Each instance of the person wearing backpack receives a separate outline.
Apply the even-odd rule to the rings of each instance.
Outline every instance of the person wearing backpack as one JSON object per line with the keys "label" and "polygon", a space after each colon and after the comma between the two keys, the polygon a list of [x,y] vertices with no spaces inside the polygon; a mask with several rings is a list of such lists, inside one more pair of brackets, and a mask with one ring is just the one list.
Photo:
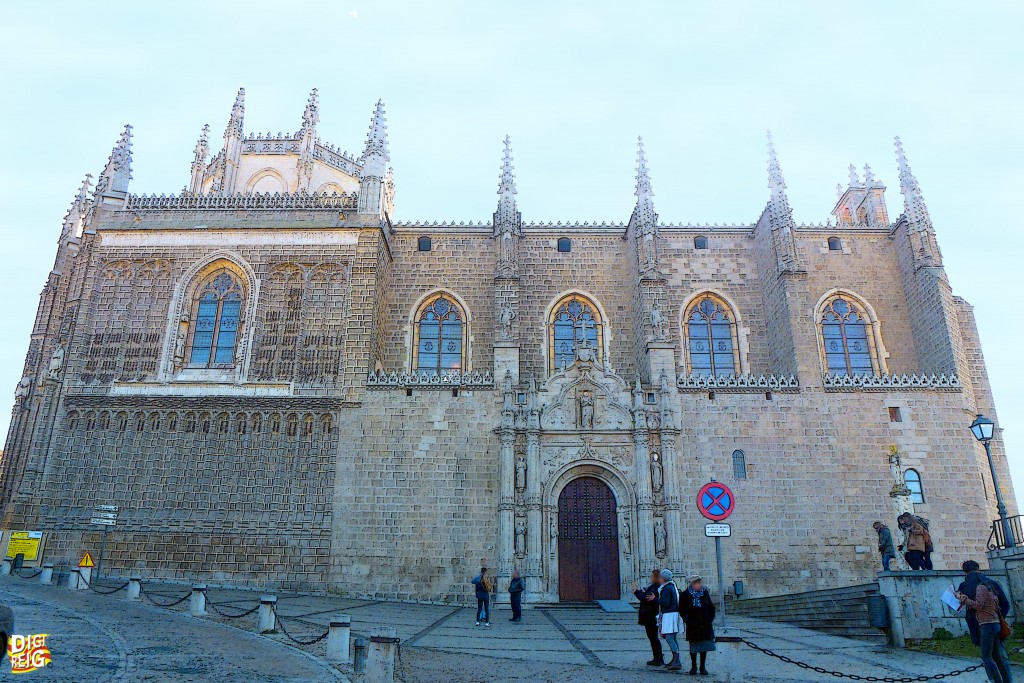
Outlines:
{"label": "person wearing backpack", "polygon": [[486,576],[487,568],[482,567],[479,575],[473,578],[471,582],[475,587],[475,593],[477,601],[477,617],[475,625],[480,626],[482,621],[485,627],[490,627],[489,612],[490,593],[492,592],[493,585],[489,577]]}
{"label": "person wearing backpack", "polygon": [[986,577],[977,583],[974,599],[961,592],[955,593],[961,603],[974,611],[978,624],[979,649],[983,664],[990,681],[997,683],[1013,683],[1009,660],[1001,643],[1003,636],[1003,620],[997,592],[997,585]]}
{"label": "person wearing backpack", "polygon": [[[1001,586],[979,570],[980,566],[976,561],[968,560],[961,565],[966,576],[964,581],[958,587],[957,592],[973,599],[976,598],[977,587],[982,583],[991,583],[999,604],[1000,615],[1005,619],[1010,609],[1010,603]],[[978,628],[978,620],[974,609],[968,607],[965,618],[971,640],[977,647],[980,643]]]}

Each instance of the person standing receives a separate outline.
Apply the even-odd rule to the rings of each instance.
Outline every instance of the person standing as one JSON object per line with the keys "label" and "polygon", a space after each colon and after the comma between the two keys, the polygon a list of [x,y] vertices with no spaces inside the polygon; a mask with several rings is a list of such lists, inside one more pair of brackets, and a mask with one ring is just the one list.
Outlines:
{"label": "person standing", "polygon": [[680,599],[680,612],[686,627],[686,639],[689,644],[691,664],[690,675],[696,675],[698,671],[698,655],[699,657],[699,675],[708,675],[706,664],[707,653],[716,650],[715,637],[713,626],[716,610],[708,590],[703,587],[701,576],[692,576],[689,580],[689,586]]}
{"label": "person standing", "polygon": [[658,593],[660,582],[660,574],[656,569],[650,576],[650,585],[641,590],[635,581],[632,584],[634,594],[640,602],[638,610],[638,623],[644,627],[652,649],[652,659],[645,664],[649,666],[664,666],[662,646],[660,640],[658,628],[658,616],[659,612]]}
{"label": "person standing", "polygon": [[[965,595],[971,599],[975,599],[978,586],[983,583],[991,583],[990,588],[996,595],[999,606],[1000,613],[1004,619],[1008,615],[1010,606],[1007,598],[1001,586],[980,571],[980,566],[976,561],[968,560],[961,565],[966,576],[957,589],[957,593]],[[979,624],[976,612],[973,608],[967,607],[965,618],[971,641],[976,646],[980,646]],[[1003,648],[1002,641],[999,646]]]}
{"label": "person standing", "polygon": [[525,589],[524,583],[518,571],[514,569],[508,589],[510,595],[510,599],[512,612],[512,618],[509,620],[517,623],[522,621],[522,608],[521,601],[522,595]]}
{"label": "person standing", "polygon": [[912,570],[922,570],[926,568],[925,559],[925,552],[927,547],[926,530],[920,520],[908,513],[904,513],[897,519],[899,527],[905,536],[905,542],[899,546],[900,551],[906,549],[905,559]]}
{"label": "person standing", "polygon": [[678,633],[680,629],[679,600],[679,592],[672,578],[672,571],[663,568],[660,572],[660,582],[658,588],[659,615],[658,620],[660,634],[667,642],[672,652],[672,659],[666,666],[667,670],[677,671],[681,669],[678,639]]}
{"label": "person standing", "polygon": [[477,613],[476,626],[480,626],[482,622],[485,627],[490,627],[489,614],[489,607],[490,595],[493,586],[490,579],[486,576],[487,568],[482,566],[479,575],[473,578],[471,583],[475,586],[475,593],[477,601]]}
{"label": "person standing", "polygon": [[878,520],[872,525],[878,536],[878,549],[881,555],[882,561],[883,571],[891,571],[890,566],[891,561],[896,558],[896,552],[892,534],[888,527]]}
{"label": "person standing", "polygon": [[998,597],[990,579],[977,583],[976,598],[972,599],[964,593],[957,592],[956,595],[962,604],[974,610],[978,621],[979,649],[982,660],[990,681],[997,683],[1012,683],[1012,675],[1009,661],[1001,644],[1001,612]]}

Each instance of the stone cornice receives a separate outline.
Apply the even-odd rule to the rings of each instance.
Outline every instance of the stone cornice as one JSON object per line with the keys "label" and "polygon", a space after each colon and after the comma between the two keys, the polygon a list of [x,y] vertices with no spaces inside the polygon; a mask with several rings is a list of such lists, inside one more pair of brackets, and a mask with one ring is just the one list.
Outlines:
{"label": "stone cornice", "polygon": [[787,392],[798,392],[800,388],[798,379],[793,375],[788,376],[743,374],[720,377],[691,375],[687,376],[679,376],[677,380],[677,388],[682,392],[704,392],[709,391],[762,393],[766,391]]}
{"label": "stone cornice", "polygon": [[938,375],[912,374],[903,373],[899,375],[823,375],[823,388],[827,391],[866,391],[917,390],[962,391],[962,386],[958,377],[955,373]]}
{"label": "stone cornice", "polygon": [[400,372],[395,371],[389,372],[381,370],[371,372],[367,379],[367,388],[373,390],[400,389],[424,389],[431,390],[458,389],[491,390],[495,389],[494,379],[490,372],[474,372],[418,373],[404,371]]}

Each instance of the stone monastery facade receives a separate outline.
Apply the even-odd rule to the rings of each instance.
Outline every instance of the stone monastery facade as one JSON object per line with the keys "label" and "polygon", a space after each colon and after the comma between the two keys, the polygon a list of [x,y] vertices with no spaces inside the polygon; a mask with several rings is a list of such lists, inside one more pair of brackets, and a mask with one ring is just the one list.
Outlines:
{"label": "stone monastery facade", "polygon": [[[896,139],[904,214],[890,219],[883,185],[866,166],[862,177],[853,169],[826,225],[795,224],[774,147],[768,138],[768,205],[751,224],[720,226],[663,224],[658,219],[642,144],[638,156],[635,205],[627,223],[553,224],[521,219],[507,137],[494,218],[486,223],[403,223],[396,220],[383,104],[376,105],[363,152],[357,158],[319,141],[317,92],[313,90],[296,134],[256,135],[244,131],[244,90],[239,90],[220,149],[211,159],[208,126],[197,143],[188,189],[178,196],[130,195],[131,127],[126,126],[94,188],[88,175],[62,224],[55,262],[42,293],[1,465],[0,498],[4,528],[48,531],[47,560],[70,561],[99,546],[100,528],[88,524],[94,505],[118,505],[120,516],[105,545],[107,569],[165,578],[338,591],[353,595],[449,601],[468,600],[470,578],[483,563],[505,577],[519,567],[533,602],[629,596],[628,583],[658,566],[713,576],[713,545],[694,506],[697,489],[714,478],[731,486],[737,498],[732,537],[723,543],[727,578],[744,581],[751,596],[864,582],[879,564],[870,523],[909,508],[930,519],[938,569],[983,552],[996,503],[983,452],[966,429],[976,413],[995,414],[972,308],[952,292],[923,196]],[[1012,502],[1002,440],[992,443],[1001,480]]]}

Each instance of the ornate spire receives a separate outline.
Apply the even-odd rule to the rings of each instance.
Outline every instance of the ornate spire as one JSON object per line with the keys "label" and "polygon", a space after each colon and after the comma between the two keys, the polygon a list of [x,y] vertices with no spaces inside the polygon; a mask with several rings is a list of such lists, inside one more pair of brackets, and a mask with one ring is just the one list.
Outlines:
{"label": "ornate spire", "polygon": [[92,174],[86,173],[78,192],[69,209],[64,219],[64,226],[62,232],[62,238],[69,236],[80,237],[91,205],[89,195],[92,185]]}
{"label": "ornate spire", "polygon": [[302,125],[297,135],[300,139],[299,158],[297,162],[298,187],[299,191],[309,191],[314,167],[314,155],[316,143],[316,126],[319,120],[319,105],[317,88],[313,88],[310,94],[302,118]]}
{"label": "ornate spire", "polygon": [[371,121],[363,153],[361,159],[364,166],[363,173],[364,177],[369,175],[374,177],[383,178],[386,172],[387,164],[390,160],[387,139],[387,130],[384,106],[382,100],[378,100]]}
{"label": "ornate spire", "polygon": [[768,172],[771,195],[767,208],[770,227],[775,235],[774,239],[778,266],[781,272],[797,271],[801,270],[798,260],[793,232],[795,224],[786,192],[786,186],[777,156],[771,132],[767,130]]}
{"label": "ornate spire", "polygon": [[638,135],[637,142],[638,149],[637,154],[636,180],[635,195],[637,199],[636,209],[641,225],[654,227],[657,223],[657,215],[654,208],[653,198],[654,194],[652,188],[647,166],[642,138]]}
{"label": "ornate spire", "polygon": [[106,165],[97,182],[96,193],[98,197],[124,198],[127,194],[129,182],[131,178],[131,146],[132,128],[131,124],[126,124],[118,140],[113,149]]}
{"label": "ornate spire", "polygon": [[201,133],[194,151],[195,161],[204,164],[209,154],[209,134],[210,128],[209,124],[204,124]]}
{"label": "ornate spire", "polygon": [[210,129],[209,124],[205,124],[202,129],[194,151],[194,159],[191,168],[192,173],[189,189],[191,193],[197,194],[201,193],[203,183],[206,177],[207,159],[209,155],[209,133]]}
{"label": "ornate spire", "polygon": [[864,168],[864,174],[865,184],[871,186],[876,182],[873,172],[869,164],[865,163]]}
{"label": "ornate spire", "polygon": [[499,181],[499,187],[497,193],[499,197],[498,209],[494,217],[496,232],[501,232],[500,228],[518,227],[518,216],[516,198],[517,193],[513,165],[510,137],[506,135],[504,141],[504,152]]}
{"label": "ornate spire", "polygon": [[849,181],[850,187],[855,187],[860,185],[860,180],[857,173],[855,166],[851,163],[848,168],[849,174]]}
{"label": "ornate spire", "polygon": [[919,185],[908,164],[901,139],[897,136],[894,141],[898,164],[901,190],[904,198],[904,212],[910,224],[910,231],[918,236],[914,249],[915,259],[923,265],[942,266],[941,253],[938,246],[933,225]]}
{"label": "ornate spire", "polygon": [[244,129],[244,113],[245,91],[244,87],[238,89],[236,99],[231,110],[229,121],[224,134],[225,139],[232,137],[242,138]]}

